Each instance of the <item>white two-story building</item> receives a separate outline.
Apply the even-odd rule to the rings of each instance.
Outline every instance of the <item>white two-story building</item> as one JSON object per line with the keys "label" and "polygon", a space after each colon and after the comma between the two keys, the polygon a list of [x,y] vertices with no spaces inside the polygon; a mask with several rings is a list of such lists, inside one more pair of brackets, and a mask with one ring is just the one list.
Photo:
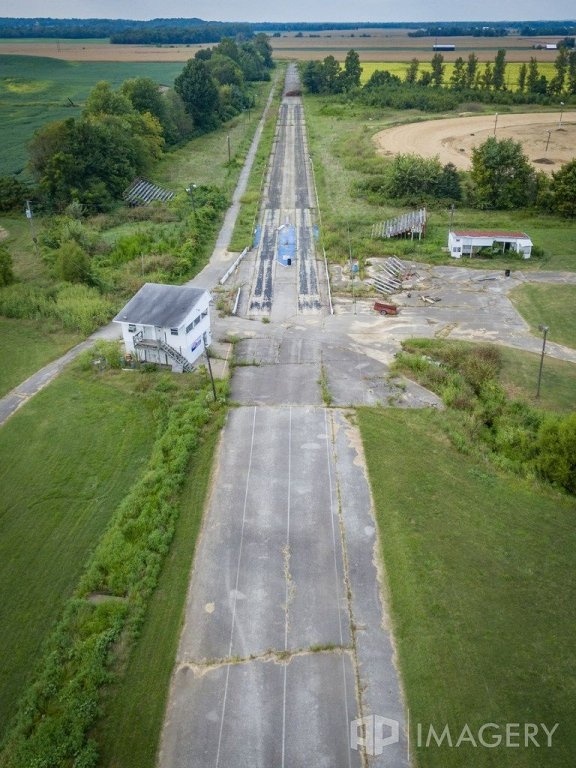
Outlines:
{"label": "white two-story building", "polygon": [[211,298],[209,291],[188,285],[181,286],[151,283],[146,283],[113,319],[121,325],[126,352],[141,361],[170,366],[173,371],[190,371],[199,357],[211,343],[210,318],[209,305]]}

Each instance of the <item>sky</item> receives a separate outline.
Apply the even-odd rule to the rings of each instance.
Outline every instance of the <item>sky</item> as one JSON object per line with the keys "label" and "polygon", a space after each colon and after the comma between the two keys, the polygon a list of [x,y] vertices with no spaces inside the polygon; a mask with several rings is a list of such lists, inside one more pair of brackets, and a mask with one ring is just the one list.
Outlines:
{"label": "sky", "polygon": [[293,0],[289,2],[260,0],[147,0],[31,0],[16,5],[13,0],[0,0],[0,17],[104,18],[117,19],[191,18],[196,17],[204,20],[261,22],[322,21],[422,22],[443,21],[559,20],[576,19],[576,0],[482,0],[399,0],[314,0]]}

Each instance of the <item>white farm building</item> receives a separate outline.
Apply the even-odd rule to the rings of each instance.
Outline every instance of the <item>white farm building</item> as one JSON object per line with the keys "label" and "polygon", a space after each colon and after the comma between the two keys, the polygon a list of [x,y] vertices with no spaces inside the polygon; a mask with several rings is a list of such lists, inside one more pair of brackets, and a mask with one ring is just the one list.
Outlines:
{"label": "white farm building", "polygon": [[192,370],[194,363],[211,343],[209,304],[212,297],[208,291],[188,285],[181,286],[150,283],[146,283],[113,319],[122,326],[122,333],[127,355],[131,354],[141,361],[166,365],[179,372]]}
{"label": "white farm building", "polygon": [[453,258],[460,258],[464,256],[474,257],[482,248],[489,248],[495,251],[500,251],[504,254],[508,252],[517,253],[524,259],[530,258],[533,244],[528,235],[522,232],[491,230],[459,230],[449,232],[448,239],[448,247],[450,254]]}

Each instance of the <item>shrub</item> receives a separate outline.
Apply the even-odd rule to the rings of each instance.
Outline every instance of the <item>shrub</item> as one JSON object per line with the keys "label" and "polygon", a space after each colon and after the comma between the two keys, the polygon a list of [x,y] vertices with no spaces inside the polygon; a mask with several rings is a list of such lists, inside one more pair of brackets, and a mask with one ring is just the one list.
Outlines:
{"label": "shrub", "polygon": [[15,278],[12,267],[12,259],[11,255],[5,246],[0,246],[0,288],[7,286],[13,283]]}
{"label": "shrub", "polygon": [[539,430],[537,443],[538,451],[536,462],[537,469],[544,478],[564,488],[572,493],[576,493],[576,412],[564,417],[551,417],[544,422]]}

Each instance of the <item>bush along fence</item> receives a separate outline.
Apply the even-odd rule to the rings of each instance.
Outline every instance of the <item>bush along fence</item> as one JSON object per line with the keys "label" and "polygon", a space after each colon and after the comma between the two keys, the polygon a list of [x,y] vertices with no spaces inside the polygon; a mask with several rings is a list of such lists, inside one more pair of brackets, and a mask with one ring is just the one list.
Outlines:
{"label": "bush along fence", "polygon": [[157,583],[162,564],[171,544],[179,511],[179,493],[205,429],[222,425],[225,413],[224,399],[214,402],[210,387],[204,382],[201,387],[187,394],[170,408],[163,429],[156,442],[146,470],[116,511],[63,615],[48,641],[34,681],[22,698],[0,753],[1,768],[54,768],[65,765],[81,768],[92,768],[98,762],[98,744],[89,736],[97,718],[102,685],[112,680],[111,668],[117,643],[129,646],[138,636],[150,597]]}

